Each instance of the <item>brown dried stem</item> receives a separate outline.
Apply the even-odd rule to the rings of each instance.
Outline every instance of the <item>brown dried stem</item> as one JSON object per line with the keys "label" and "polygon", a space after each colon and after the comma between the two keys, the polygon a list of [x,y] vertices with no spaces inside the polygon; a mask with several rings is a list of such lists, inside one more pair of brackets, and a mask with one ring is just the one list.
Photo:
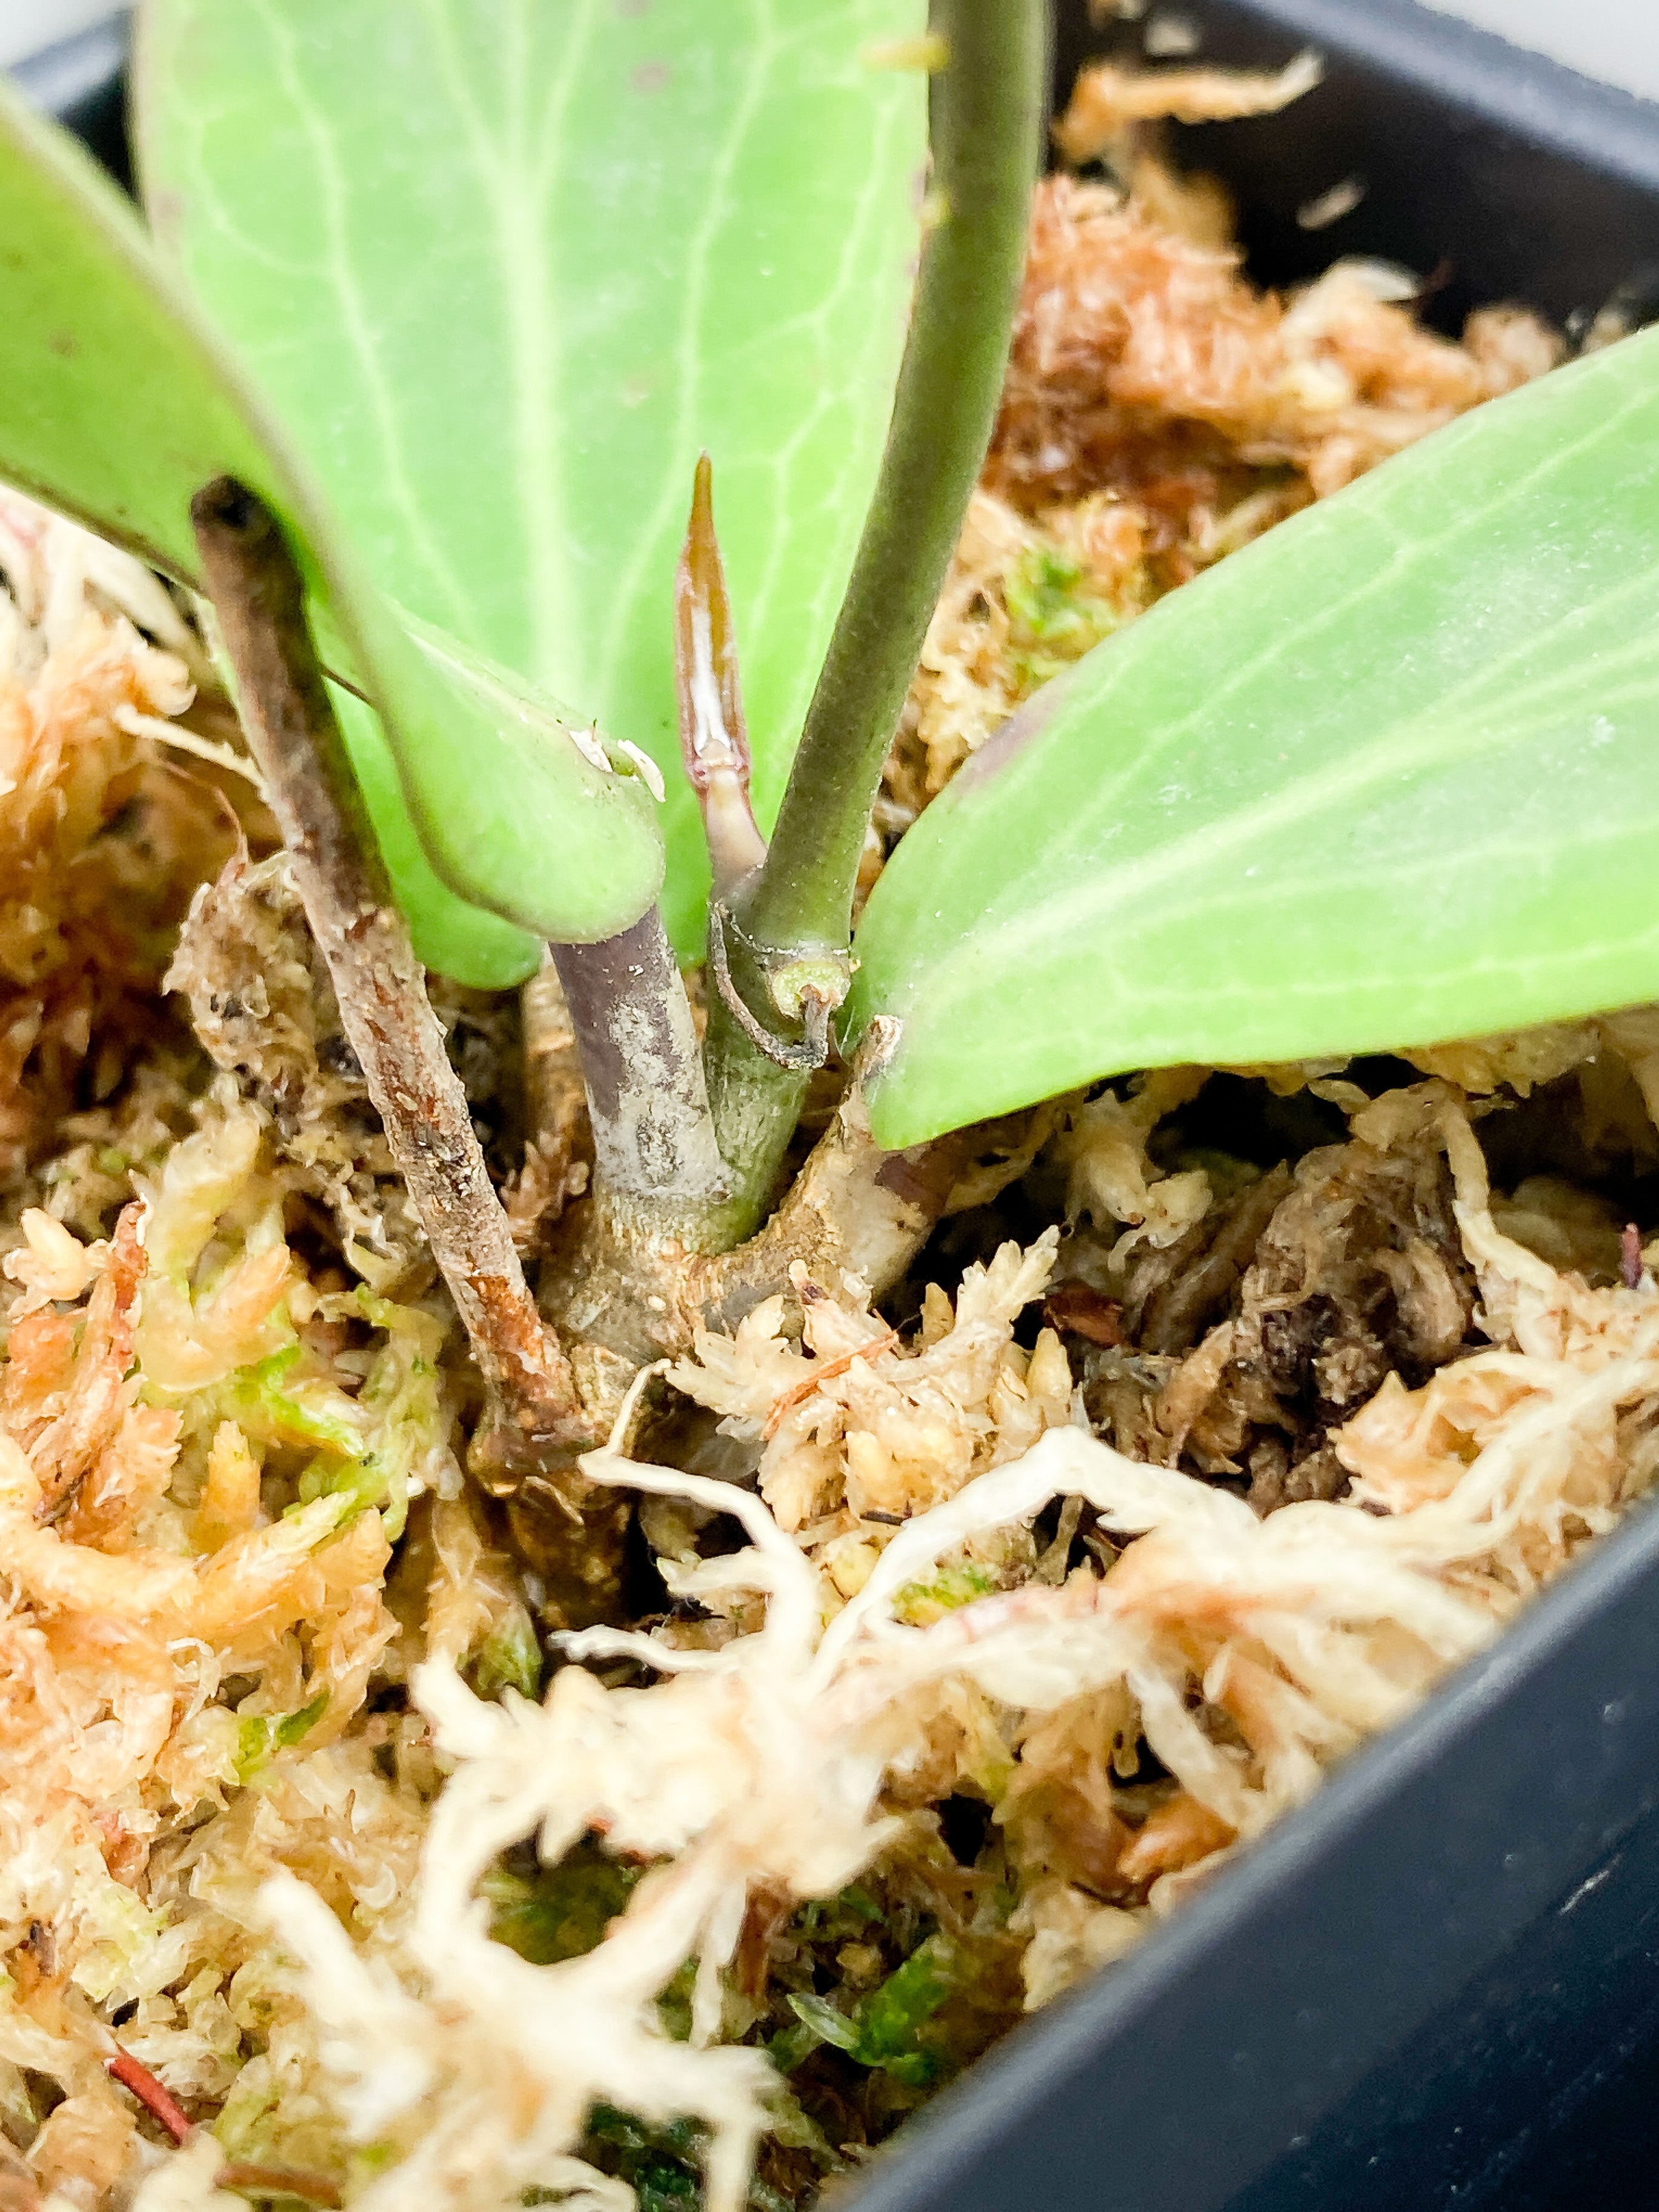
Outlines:
{"label": "brown dried stem", "polygon": [[507,1194],[507,1210],[515,1246],[526,1261],[542,1255],[567,1206],[589,1188],[593,1164],[593,1150],[585,1086],[574,1025],[556,967],[549,957],[539,972],[523,986],[520,999],[528,1127],[525,1161]]}
{"label": "brown dried stem", "polygon": [[118,2045],[105,2063],[107,2071],[171,2134],[176,2143],[184,2143],[193,2131],[194,2124],[158,2078],[134,2056]]}
{"label": "brown dried stem", "polygon": [[222,2166],[216,2179],[216,2186],[257,2199],[292,2198],[324,2208],[325,2212],[337,2212],[343,2201],[339,2187],[331,2178],[308,2170],[238,2160]]}
{"label": "brown dried stem", "polygon": [[690,520],[675,580],[675,672],[683,759],[702,813],[715,898],[724,900],[765,857],[766,848],[753,814],[750,793],[750,755],[740,690],[734,622],[714,521],[711,462],[705,452],[697,463]]}
{"label": "brown dried stem", "polygon": [[204,567],[239,688],[243,721],[284,837],[300,896],[335,988],[343,1026],[469,1339],[489,1395],[489,1414],[474,1444],[475,1472],[507,1487],[529,1470],[594,1441],[568,1363],[538,1314],[423,984],[405,923],[392,904],[305,621],[303,582],[275,520],[252,495],[227,477],[198,492],[191,509]]}

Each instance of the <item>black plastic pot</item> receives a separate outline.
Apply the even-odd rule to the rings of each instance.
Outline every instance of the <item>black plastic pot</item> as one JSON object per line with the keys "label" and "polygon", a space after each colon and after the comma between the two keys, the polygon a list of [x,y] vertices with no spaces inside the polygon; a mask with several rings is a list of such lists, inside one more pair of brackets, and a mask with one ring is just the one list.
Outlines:
{"label": "black plastic pot", "polygon": [[[1643,1507],[1405,1725],[1364,1752],[1123,1965],[1033,2020],[919,2118],[872,2167],[855,2197],[859,2212],[1020,2212],[1040,2206],[1148,2212],[1447,2212],[1447,2208],[1638,2207],[1659,2200],[1659,1507]],[[1234,188],[1254,273],[1273,283],[1311,276],[1340,253],[1376,254],[1433,275],[1432,319],[1453,328],[1474,304],[1515,297],[1576,325],[1617,292],[1659,310],[1659,112],[1401,0],[1177,0],[1207,60],[1277,67],[1307,44],[1326,57],[1325,82],[1285,114],[1185,133],[1184,153]],[[118,168],[118,35],[76,40],[24,73],[33,95],[70,120]],[[1085,53],[1139,50],[1145,22],[1091,29],[1086,0],[1059,0],[1059,81],[1064,88]],[[1297,213],[1350,177],[1365,188],[1352,213],[1310,231]]]}

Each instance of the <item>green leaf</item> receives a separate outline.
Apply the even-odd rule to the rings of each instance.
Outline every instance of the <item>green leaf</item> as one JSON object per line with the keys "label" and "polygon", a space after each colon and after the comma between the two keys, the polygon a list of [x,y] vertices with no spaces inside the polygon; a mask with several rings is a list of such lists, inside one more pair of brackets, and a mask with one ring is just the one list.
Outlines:
{"label": "green leaf", "polygon": [[860,2063],[884,2068],[918,2084],[931,2078],[938,2063],[918,2045],[919,2033],[962,1981],[962,1962],[957,1946],[941,1932],[927,1937],[887,1978],[860,2002],[856,2014],[858,2032],[853,2054]]}
{"label": "green leaf", "polygon": [[824,2042],[849,2053],[854,2052],[860,2040],[857,2023],[838,2009],[827,1998],[810,1992],[789,1995],[787,2001],[799,2020],[819,2042]]}
{"label": "green leaf", "polygon": [[866,65],[864,50],[922,28],[923,0],[148,0],[138,76],[142,164],[151,215],[214,316],[252,362],[394,598],[656,757],[668,781],[666,920],[683,952],[698,949],[708,869],[695,803],[680,772],[672,663],[672,577],[700,448],[712,453],[718,525],[735,611],[761,821],[770,822],[848,572],[884,437],[918,242],[915,185],[926,154],[924,78]]}
{"label": "green leaf", "polygon": [[938,2078],[943,2066],[939,2055],[920,2040],[923,2029],[962,1982],[963,1965],[957,1947],[941,1932],[927,1937],[892,1973],[860,2001],[852,2016],[842,2012],[830,1999],[814,1993],[790,1994],[787,2001],[800,2027],[784,2030],[769,2045],[769,2055],[783,2072],[799,2063],[815,2042],[826,2042],[850,2055],[859,2065],[880,2069],[913,2087],[925,2087]]}
{"label": "green leaf", "polygon": [[398,906],[410,922],[418,957],[427,967],[480,989],[507,989],[525,980],[541,963],[541,942],[514,924],[459,899],[434,873],[408,811],[394,757],[379,718],[363,700],[334,684],[331,695],[344,743]]}
{"label": "green leaf", "polygon": [[902,1021],[896,1051],[873,1090],[872,1121],[882,1144],[897,1147],[1129,1068],[1194,1062],[1230,1064],[1387,1049],[1605,1010],[1659,994],[1659,331],[1637,336],[1474,412],[1228,559],[1097,648],[1000,732],[908,834],[875,888],[860,930],[853,1030],[879,1012]]}
{"label": "green leaf", "polygon": [[[0,199],[6,210],[6,251],[0,258],[0,475],[191,584],[198,573],[188,506],[194,491],[222,472],[237,476],[280,515],[306,573],[312,614],[328,665],[380,703],[389,742],[430,848],[424,860],[388,835],[389,858],[423,957],[466,980],[489,982],[535,964],[535,933],[596,938],[627,926],[655,896],[662,860],[649,804],[637,783],[592,763],[553,713],[537,709],[455,646],[410,629],[364,580],[322,497],[284,447],[257,395],[177,294],[122,198],[64,134],[32,118],[11,94],[0,92]],[[517,928],[431,894],[428,859],[468,897],[489,899]],[[384,826],[398,811],[382,765],[374,811]],[[359,732],[360,757],[375,742]]]}

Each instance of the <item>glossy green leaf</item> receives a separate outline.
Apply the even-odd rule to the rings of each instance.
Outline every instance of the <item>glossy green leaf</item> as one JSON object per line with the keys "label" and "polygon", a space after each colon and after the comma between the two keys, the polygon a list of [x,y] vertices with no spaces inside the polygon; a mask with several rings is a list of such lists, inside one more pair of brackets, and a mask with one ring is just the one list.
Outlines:
{"label": "glossy green leaf", "polygon": [[872,1113],[881,1141],[896,1146],[1137,1066],[1252,1061],[1387,1049],[1608,1009],[1659,995],[1659,331],[1634,337],[1466,416],[1186,586],[1046,690],[969,764],[905,838],[878,884],[860,928],[854,1028],[878,1012],[902,1023],[896,1054],[876,1086]]}
{"label": "glossy green leaf", "polygon": [[[650,805],[635,781],[592,764],[552,710],[532,705],[458,647],[410,624],[366,583],[327,508],[239,372],[176,294],[124,200],[64,135],[33,119],[11,95],[0,95],[0,193],[7,233],[0,262],[0,474],[190,583],[198,568],[188,505],[195,489],[222,472],[246,482],[282,518],[306,569],[314,622],[331,665],[380,704],[402,782],[428,830],[428,856],[420,854],[385,769],[385,743],[362,714],[358,757],[380,762],[380,788],[369,794],[423,958],[483,984],[510,980],[534,965],[540,934],[596,937],[627,926],[655,896],[662,860]],[[474,912],[433,879],[428,857],[457,890],[510,917]]]}
{"label": "glossy green leaf", "polygon": [[375,578],[394,598],[656,757],[669,785],[667,921],[683,951],[697,946],[708,872],[695,803],[679,769],[672,659],[672,579],[700,448],[713,455],[716,516],[734,604],[762,823],[770,822],[844,583],[881,452],[908,301],[927,125],[921,76],[868,66],[867,47],[922,28],[924,0],[147,0],[138,72],[142,164],[151,216],[212,313],[250,361],[367,550]]}

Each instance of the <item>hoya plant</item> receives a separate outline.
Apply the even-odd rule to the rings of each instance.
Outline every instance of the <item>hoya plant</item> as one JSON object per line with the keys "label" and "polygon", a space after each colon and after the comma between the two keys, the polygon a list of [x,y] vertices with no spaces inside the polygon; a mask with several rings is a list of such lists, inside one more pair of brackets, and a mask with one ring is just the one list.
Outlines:
{"label": "hoya plant", "polygon": [[[1133,1068],[1343,1055],[1591,1012],[1652,997],[1656,980],[1659,336],[1633,337],[1482,409],[1243,550],[1085,656],[974,757],[894,853],[853,935],[855,886],[882,769],[996,415],[1043,139],[1047,22],[1041,0],[790,0],[750,8],[462,6],[459,0],[150,0],[142,16],[137,113],[146,226],[70,145],[8,100],[0,108],[0,472],[203,596],[351,1042],[489,1391],[473,1469],[541,1522],[555,1607],[577,1621],[613,1599],[622,1524],[576,1464],[607,1432],[633,1373],[800,1279],[842,1267],[881,1291],[914,1255],[990,1119]],[[596,1168],[532,1295],[425,994],[422,968],[495,990],[535,977],[548,945],[581,1058]],[[812,1073],[840,1054],[854,1078],[829,1130],[802,1159],[796,1139]],[[708,1019],[701,1035],[680,963],[703,963]]]}

